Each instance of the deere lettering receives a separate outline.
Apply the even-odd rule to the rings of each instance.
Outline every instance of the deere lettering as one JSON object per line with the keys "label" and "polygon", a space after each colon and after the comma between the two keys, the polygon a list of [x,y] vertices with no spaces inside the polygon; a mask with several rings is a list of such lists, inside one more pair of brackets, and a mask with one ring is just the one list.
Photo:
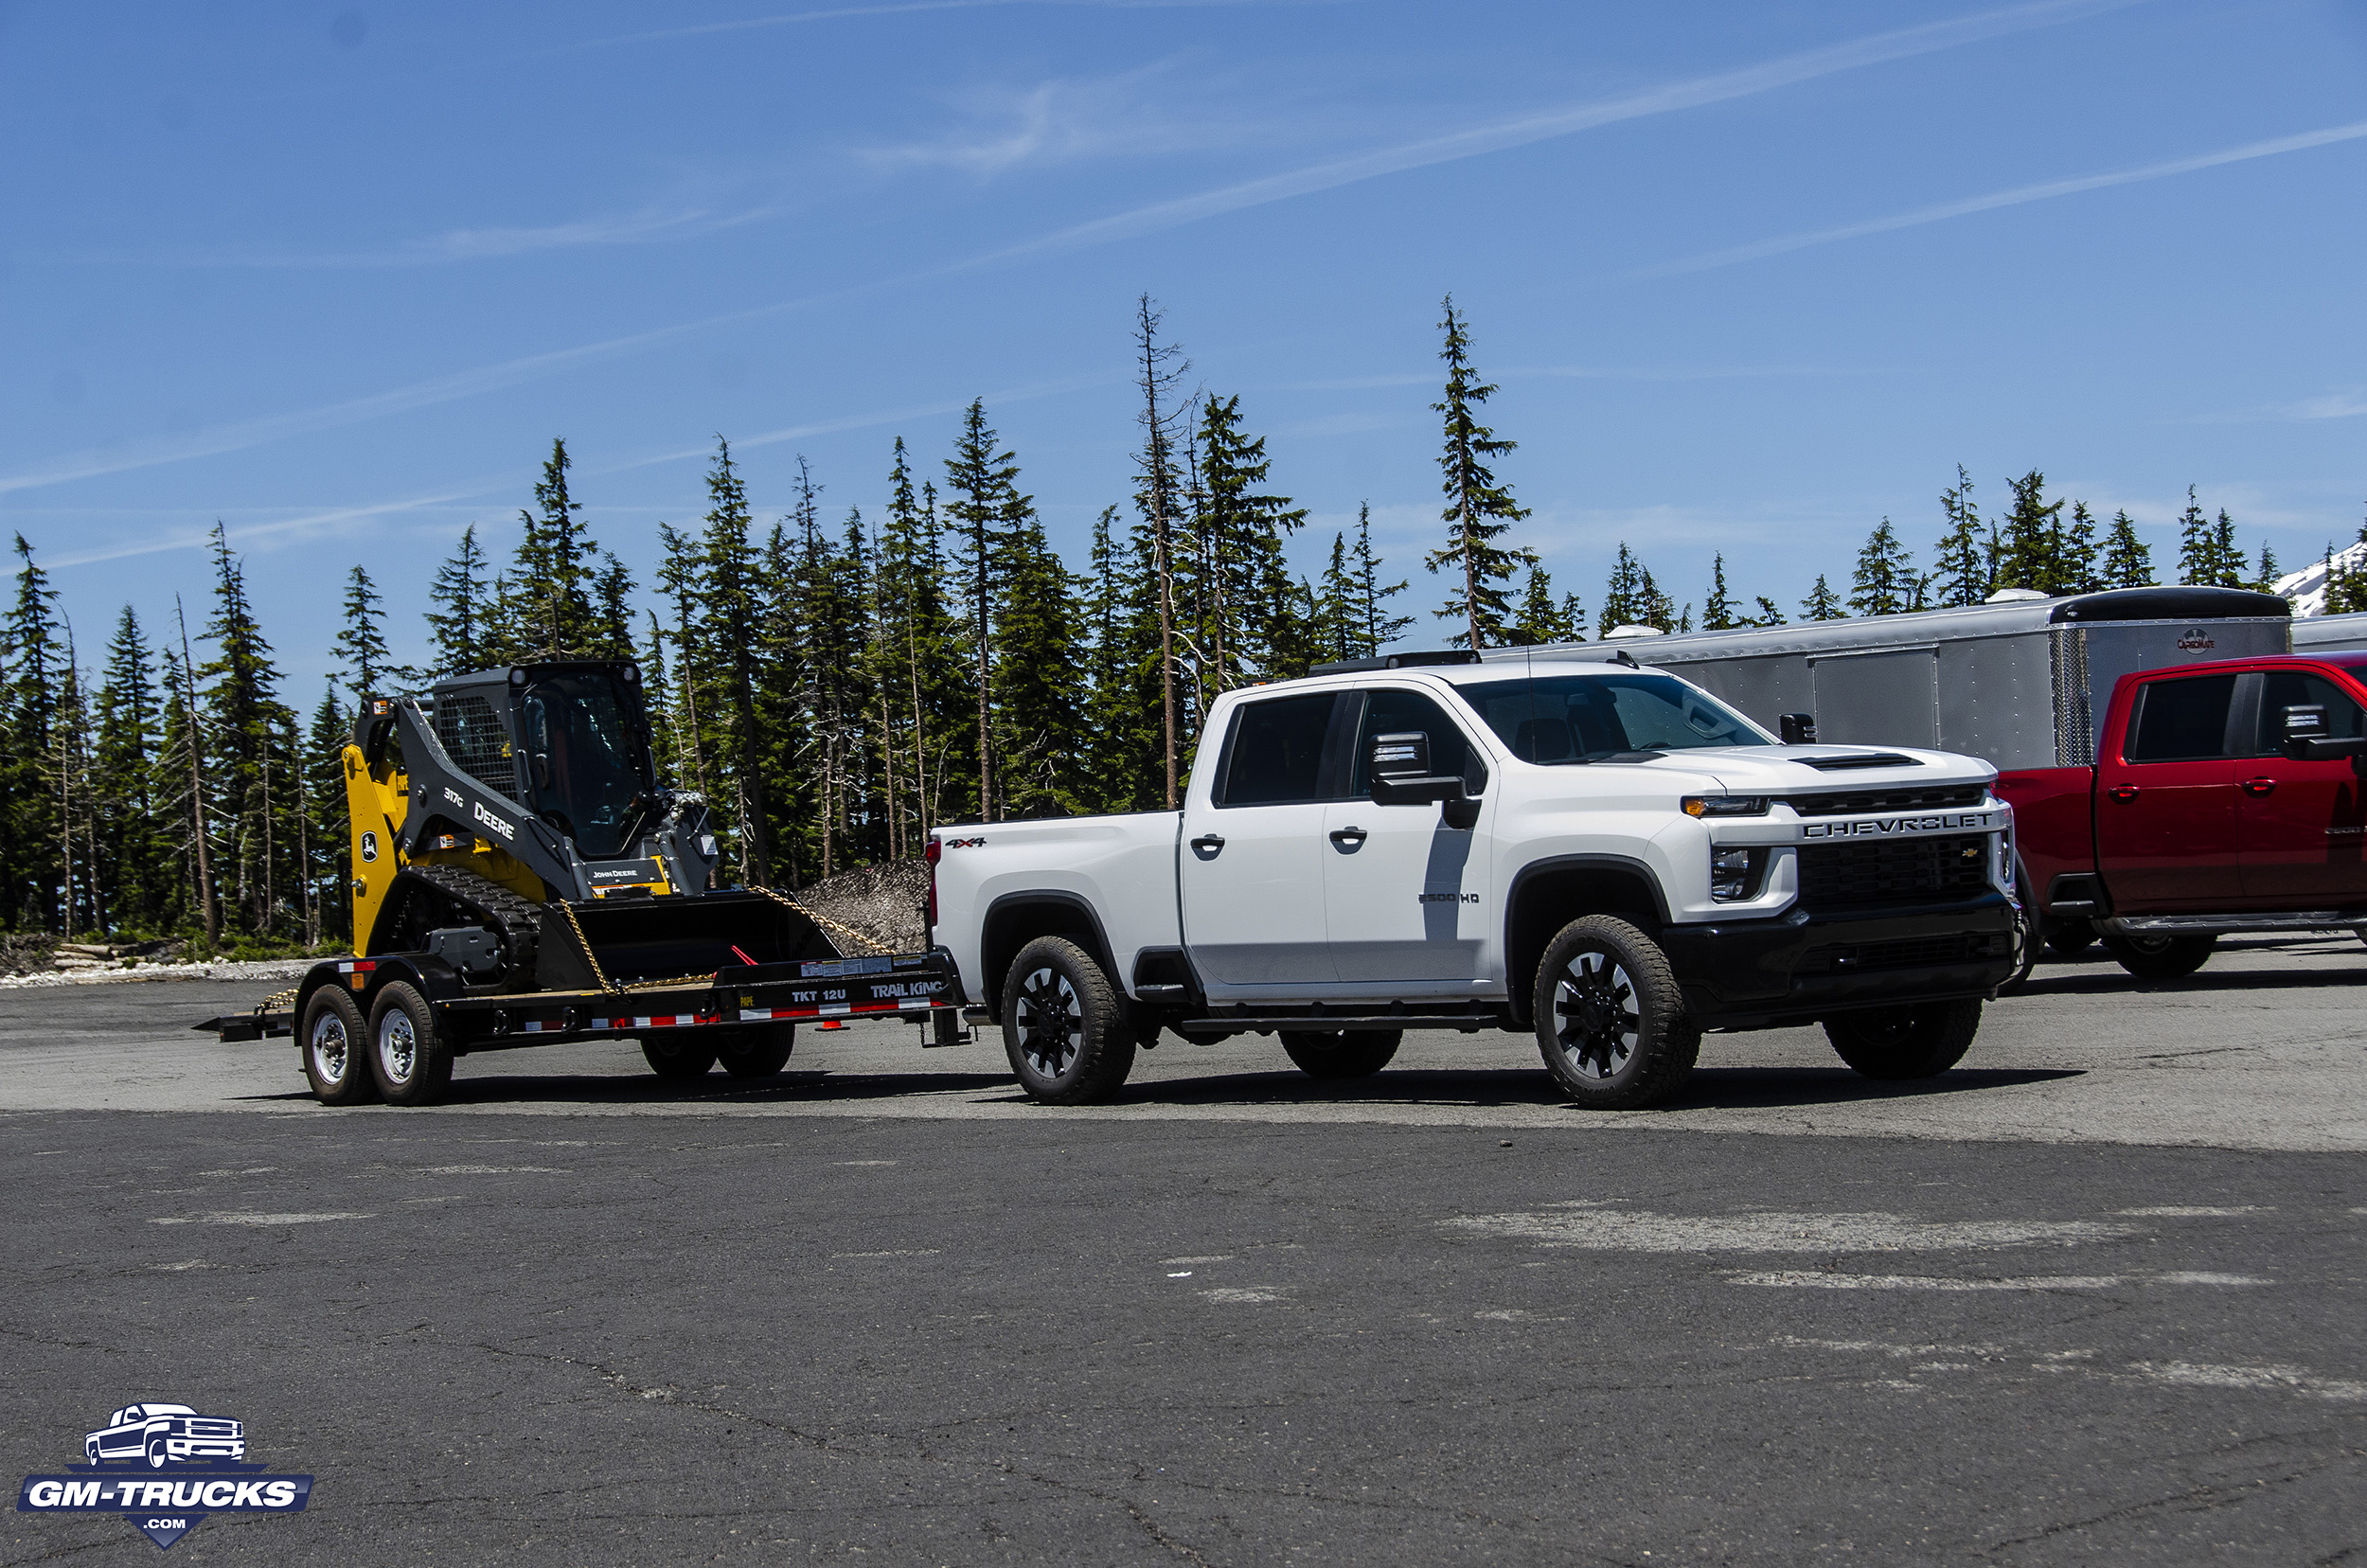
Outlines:
{"label": "deere lettering", "polygon": [[1867,819],[1860,821],[1808,824],[1802,829],[1802,838],[1812,840],[1915,833],[1951,830],[1984,829],[1996,824],[1997,813],[1978,811],[1938,813],[1926,816]]}
{"label": "deere lettering", "polygon": [[514,839],[515,826],[491,812],[483,804],[477,804],[472,809],[474,820],[494,831],[507,841]]}

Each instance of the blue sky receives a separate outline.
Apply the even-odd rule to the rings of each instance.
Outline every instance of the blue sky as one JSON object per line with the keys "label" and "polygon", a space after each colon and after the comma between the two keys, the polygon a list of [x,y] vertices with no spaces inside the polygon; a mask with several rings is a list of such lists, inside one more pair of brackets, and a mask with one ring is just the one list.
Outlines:
{"label": "blue sky", "polygon": [[1125,335],[1132,298],[1148,290],[1208,390],[1237,395],[1284,490],[1315,513],[1299,556],[1310,569],[1361,501],[1421,611],[1444,598],[1417,554],[1437,542],[1436,321],[1447,291],[1469,315],[1499,432],[1522,443],[1498,470],[1535,514],[1517,535],[1593,607],[1622,539],[1681,599],[1699,600],[1717,549],[1737,590],[1793,603],[1888,514],[1924,559],[1960,461],[1994,508],[2010,474],[2040,467],[2056,491],[2137,516],[2167,564],[2187,484],[2292,563],[2358,532],[2367,493],[2367,5],[2321,0],[1979,5],[1219,4],[945,0],[772,10],[758,5],[392,8],[9,4],[0,13],[0,525],[25,533],[55,574],[89,660],[126,600],[155,626],[204,581],[203,534],[219,517],[241,552],[299,702],[328,669],[343,576],[362,561],[387,592],[399,650],[416,651],[423,585],[469,521],[504,548],[553,436],[568,438],[594,533],[647,579],[658,521],[695,521],[714,435],[731,437],[764,512],[784,510],[797,455],[810,459],[833,515],[879,504],[896,435],[935,472],[963,402],[982,396],[1073,564],[1098,508],[1126,498],[1134,432]]}

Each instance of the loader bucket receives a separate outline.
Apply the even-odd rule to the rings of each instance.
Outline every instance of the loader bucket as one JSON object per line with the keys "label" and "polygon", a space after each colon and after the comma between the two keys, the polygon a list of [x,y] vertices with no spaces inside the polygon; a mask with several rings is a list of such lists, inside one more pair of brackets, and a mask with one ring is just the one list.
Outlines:
{"label": "loader bucket", "polygon": [[543,906],[537,966],[538,984],[546,990],[597,989],[602,975],[613,984],[703,975],[747,963],[765,964],[837,958],[842,955],[806,914],[759,893],[734,890],[667,897],[553,902]]}

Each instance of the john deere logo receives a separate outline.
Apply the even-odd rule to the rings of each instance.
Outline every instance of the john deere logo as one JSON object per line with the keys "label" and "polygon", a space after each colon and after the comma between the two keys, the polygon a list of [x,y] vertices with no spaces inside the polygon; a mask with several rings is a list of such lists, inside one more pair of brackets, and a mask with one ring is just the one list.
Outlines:
{"label": "john deere logo", "polygon": [[263,1466],[243,1464],[246,1449],[243,1423],[236,1419],[202,1414],[185,1403],[144,1402],[115,1410],[101,1427],[86,1434],[82,1446],[86,1465],[70,1467],[68,1473],[27,1476],[16,1506],[19,1513],[120,1513],[165,1550],[210,1513],[286,1513],[305,1510],[312,1484],[312,1476],[263,1473]]}

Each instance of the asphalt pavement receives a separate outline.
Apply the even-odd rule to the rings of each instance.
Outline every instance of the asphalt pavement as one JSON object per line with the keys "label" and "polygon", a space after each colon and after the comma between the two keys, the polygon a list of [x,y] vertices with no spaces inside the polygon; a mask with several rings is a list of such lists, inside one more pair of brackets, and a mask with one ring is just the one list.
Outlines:
{"label": "asphalt pavement", "polygon": [[[287,1043],[222,1046],[185,1028],[268,988],[181,983],[0,993],[0,1165],[12,1199],[0,1330],[10,1347],[0,1424],[18,1473],[62,1470],[112,1407],[168,1399],[245,1420],[256,1462],[318,1478],[304,1514],[206,1521],[171,1549],[195,1562],[2367,1562],[2367,1346],[2360,1336],[2367,1063],[2354,1005],[2367,949],[2342,942],[2234,945],[2190,982],[2141,989],[2103,963],[2048,964],[2032,994],[1994,1005],[1967,1066],[1926,1086],[1872,1086],[1842,1069],[1811,1030],[1712,1039],[1688,1092],[1668,1111],[1603,1116],[1561,1106],[1521,1039],[1422,1035],[1378,1078],[1342,1087],[1297,1076],[1270,1041],[1159,1047],[1115,1106],[1052,1113],[1016,1097],[995,1042],[928,1053],[893,1025],[801,1035],[792,1072],[771,1086],[659,1086],[628,1045],[563,1047],[468,1059],[448,1109],[328,1111],[310,1103]],[[12,1515],[0,1563],[133,1561],[156,1550],[120,1517]]]}

